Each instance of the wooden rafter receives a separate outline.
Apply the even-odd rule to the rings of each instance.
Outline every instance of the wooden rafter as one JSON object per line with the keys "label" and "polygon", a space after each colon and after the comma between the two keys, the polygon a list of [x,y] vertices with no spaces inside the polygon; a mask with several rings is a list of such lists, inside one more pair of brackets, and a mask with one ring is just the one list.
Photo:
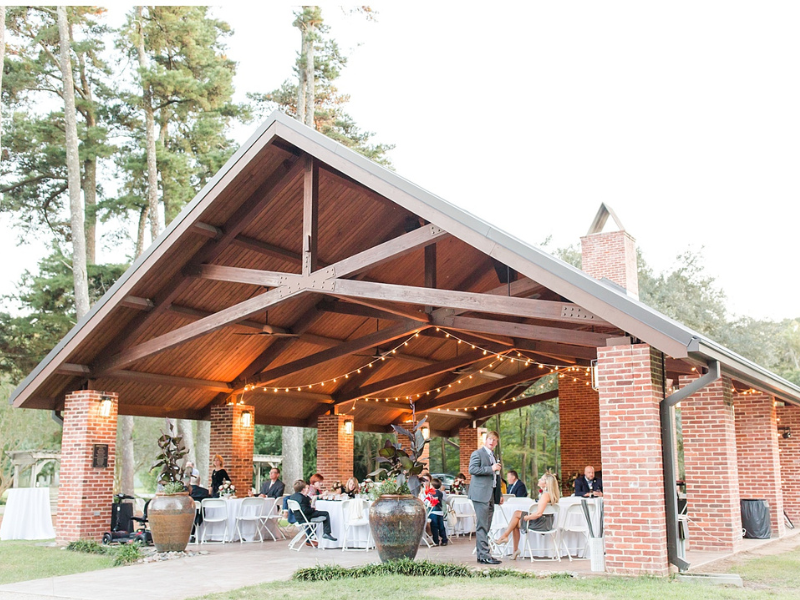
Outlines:
{"label": "wooden rafter", "polygon": [[307,154],[304,169],[303,196],[303,227],[302,231],[303,249],[302,272],[305,277],[317,270],[318,222],[319,192],[319,162]]}
{"label": "wooden rafter", "polygon": [[582,346],[595,347],[604,346],[608,338],[613,336],[609,334],[596,333],[563,328],[524,324],[502,321],[458,316],[456,317],[440,317],[435,319],[433,324],[466,332],[480,332],[522,338]]}
{"label": "wooden rafter", "polygon": [[480,408],[472,412],[472,419],[482,419],[516,409],[521,408],[545,401],[553,399],[559,396],[558,390],[553,390],[534,395],[511,402],[507,400],[494,400],[486,403],[491,405],[495,402],[501,402],[494,407],[488,406],[484,408]]}

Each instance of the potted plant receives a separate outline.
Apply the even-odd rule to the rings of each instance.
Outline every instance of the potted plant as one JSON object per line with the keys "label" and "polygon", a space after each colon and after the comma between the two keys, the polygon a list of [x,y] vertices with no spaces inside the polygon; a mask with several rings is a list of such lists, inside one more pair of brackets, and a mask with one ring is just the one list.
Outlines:
{"label": "potted plant", "polygon": [[147,513],[154,544],[159,552],[184,551],[188,543],[196,514],[194,502],[181,479],[181,468],[178,463],[188,452],[183,445],[181,437],[176,437],[173,433],[173,426],[168,424],[167,433],[163,433],[157,441],[160,451],[150,471],[161,467],[161,471],[157,480],[161,487],[149,504]]}
{"label": "potted plant", "polygon": [[[416,555],[426,522],[426,512],[423,503],[417,498],[420,488],[419,475],[426,465],[418,460],[427,442],[419,430],[425,418],[410,431],[400,426],[392,425],[396,435],[408,437],[410,452],[405,451],[400,444],[387,440],[384,447],[378,452],[377,461],[381,466],[367,477],[377,479],[369,494],[375,501],[370,508],[369,515],[370,526],[381,561],[386,562],[404,558],[413,559]],[[382,481],[376,481],[382,477],[386,478]]]}

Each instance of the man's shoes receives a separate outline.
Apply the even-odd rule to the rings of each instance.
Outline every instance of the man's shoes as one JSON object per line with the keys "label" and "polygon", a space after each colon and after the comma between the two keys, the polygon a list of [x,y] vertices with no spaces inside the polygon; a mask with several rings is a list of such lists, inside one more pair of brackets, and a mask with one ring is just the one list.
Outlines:
{"label": "man's shoes", "polygon": [[323,534],[323,539],[331,541],[337,541],[337,538],[334,538],[332,535],[328,534]]}
{"label": "man's shoes", "polygon": [[439,545],[443,547],[448,545],[448,542],[446,541],[442,542]]}
{"label": "man's shoes", "polygon": [[305,544],[310,547],[317,547],[318,543],[315,541],[306,541]]}
{"label": "man's shoes", "polygon": [[492,557],[487,557],[489,558],[480,558],[478,559],[478,563],[485,564],[493,564],[491,565],[501,564],[502,561],[496,559]]}

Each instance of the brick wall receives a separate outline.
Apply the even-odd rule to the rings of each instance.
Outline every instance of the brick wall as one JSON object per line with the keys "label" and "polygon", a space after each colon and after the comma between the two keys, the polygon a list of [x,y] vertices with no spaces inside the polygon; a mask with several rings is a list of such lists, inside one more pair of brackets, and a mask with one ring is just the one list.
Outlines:
{"label": "brick wall", "polygon": [[599,279],[606,278],[625,288],[632,295],[638,298],[638,281],[635,239],[626,232],[622,231],[592,234],[581,238],[582,252],[582,270],[593,277]]}
{"label": "brick wall", "polygon": [[800,526],[800,407],[788,404],[783,407],[777,407],[776,411],[779,427],[791,427],[791,437],[785,438],[779,433],[778,439],[781,465],[783,500],[785,511],[796,527]]}
{"label": "brick wall", "polygon": [[[63,414],[63,426],[58,499],[58,515],[69,515],[68,519],[58,518],[56,525],[56,537],[59,544],[80,539],[92,539],[100,541],[103,533],[109,529],[113,490],[118,396],[114,393],[91,390],[74,392],[66,396]],[[94,444],[108,445],[108,466],[104,468],[92,467]],[[102,396],[112,397],[110,416],[103,417],[100,413]]]}
{"label": "brick wall", "polygon": [[481,433],[486,429],[476,428],[463,428],[459,430],[459,446],[460,472],[466,476],[467,484],[471,479],[469,472],[469,462],[471,454],[479,448]]}
{"label": "brick wall", "polygon": [[764,394],[742,394],[734,396],[734,403],[738,460],[738,476],[740,497],[744,499],[766,499],[770,507],[770,518],[773,537],[785,535],[785,528],[783,516],[783,494],[781,488],[781,468],[778,442],[776,409],[772,397]]}
{"label": "brick wall", "polygon": [[345,430],[345,421],[352,420],[352,416],[347,417],[342,414],[320,416],[318,420],[317,453],[317,470],[325,479],[326,488],[339,480],[342,484],[353,475],[354,449],[354,434],[347,434]]}
{"label": "brick wall", "polygon": [[587,465],[591,465],[598,471],[602,470],[602,462],[600,440],[600,427],[599,394],[590,386],[590,377],[583,368],[576,371],[566,371],[559,380],[559,407],[561,458],[561,481],[566,495],[574,492],[570,483],[576,474],[582,475]]}
{"label": "brick wall", "polygon": [[[741,514],[738,482],[739,476],[737,465],[737,440],[730,378],[721,378],[681,402],[681,418],[687,491],[687,511],[692,522],[689,526],[689,550],[715,550],[736,551],[741,545]],[[680,377],[681,388],[699,376]]]}
{"label": "brick wall", "polygon": [[[255,412],[253,406],[243,405],[211,405],[210,455],[209,464],[212,464],[213,457],[218,454],[223,458],[224,467],[237,491],[237,496],[241,497],[246,495],[247,491],[253,484],[253,456]],[[247,411],[251,413],[250,425],[246,426],[242,424],[241,414]]]}
{"label": "brick wall", "polygon": [[645,344],[598,348],[599,405],[602,458],[604,481],[606,568],[609,573],[668,575],[668,569],[662,452],[659,411],[659,403],[662,397],[662,377],[659,354]]}

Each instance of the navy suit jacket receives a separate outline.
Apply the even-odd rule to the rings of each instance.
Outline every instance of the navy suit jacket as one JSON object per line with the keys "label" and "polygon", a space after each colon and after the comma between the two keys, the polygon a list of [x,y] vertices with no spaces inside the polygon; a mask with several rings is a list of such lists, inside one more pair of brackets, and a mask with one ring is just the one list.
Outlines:
{"label": "navy suit jacket", "polygon": [[512,494],[516,497],[527,497],[528,493],[525,484],[521,480],[517,479],[514,484],[507,487],[507,494]]}
{"label": "navy suit jacket", "polygon": [[[589,493],[589,488],[588,483],[584,475],[580,475],[575,481],[575,496],[583,497]],[[596,477],[592,480],[593,484],[592,490],[602,492],[603,488],[602,479]]]}

